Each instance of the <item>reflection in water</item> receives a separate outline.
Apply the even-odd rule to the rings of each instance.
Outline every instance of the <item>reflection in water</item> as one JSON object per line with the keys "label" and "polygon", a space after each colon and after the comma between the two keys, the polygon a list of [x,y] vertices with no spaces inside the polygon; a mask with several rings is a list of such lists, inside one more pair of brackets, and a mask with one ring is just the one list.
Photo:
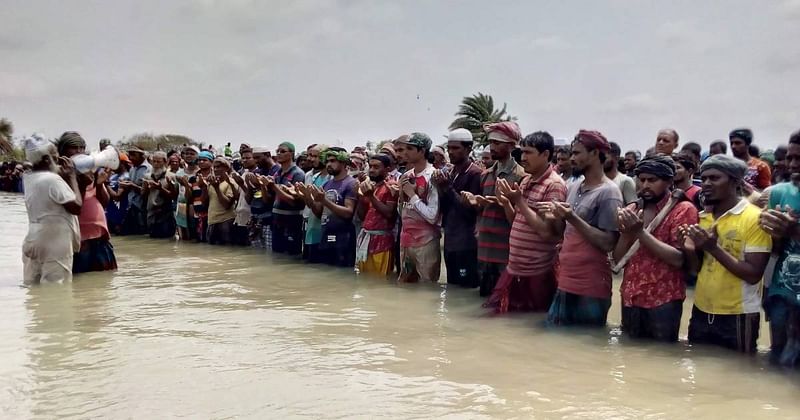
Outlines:
{"label": "reflection in water", "polygon": [[[750,358],[720,349],[630,341],[617,330],[549,329],[542,327],[543,315],[492,316],[482,309],[476,292],[437,285],[402,285],[325,267],[305,265],[250,250],[129,238],[114,239],[120,271],[82,275],[72,284],[22,289],[19,246],[26,228],[21,199],[0,195],[0,261],[6,268],[0,274],[0,418],[60,417],[261,417],[525,418],[642,418],[729,417],[794,418],[800,408],[797,373],[783,373],[766,366],[763,357]],[[610,313],[610,324],[619,324],[617,306]]]}

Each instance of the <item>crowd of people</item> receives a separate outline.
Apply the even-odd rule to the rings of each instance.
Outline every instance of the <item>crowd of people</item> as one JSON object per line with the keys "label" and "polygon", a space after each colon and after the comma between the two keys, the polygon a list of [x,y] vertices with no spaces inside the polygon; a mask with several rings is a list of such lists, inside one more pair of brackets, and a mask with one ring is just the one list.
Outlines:
{"label": "crowd of people", "polygon": [[772,360],[783,365],[796,365],[800,351],[800,213],[800,130],[774,152],[759,154],[750,129],[731,130],[728,141],[714,141],[706,152],[697,142],[680,146],[678,133],[671,129],[659,130],[651,150],[625,152],[598,131],[580,130],[569,145],[559,146],[550,134],[541,130],[523,137],[515,122],[498,122],[484,127],[489,146],[479,154],[470,130],[451,130],[444,145],[436,147],[425,133],[404,134],[373,151],[313,144],[301,151],[288,141],[274,149],[244,144],[233,154],[229,143],[223,156],[189,145],[180,150],[149,153],[134,146],[119,154],[120,167],[77,174],[70,158],[86,151],[86,141],[76,132],[66,132],[54,143],[36,136],[25,140],[26,157],[32,169],[22,177],[31,228],[23,246],[25,282],[70,280],[73,273],[116,268],[111,235],[148,235],[155,238],[260,248],[310,263],[353,268],[359,272],[395,278],[400,282],[437,282],[444,262],[447,284],[476,289],[494,311],[543,311],[549,324],[604,326],[611,303],[613,274],[621,274],[622,330],[630,336],[677,342],[687,285],[696,283],[688,337],[689,342],[718,345],[747,353],[755,353],[762,307],[770,324]]}

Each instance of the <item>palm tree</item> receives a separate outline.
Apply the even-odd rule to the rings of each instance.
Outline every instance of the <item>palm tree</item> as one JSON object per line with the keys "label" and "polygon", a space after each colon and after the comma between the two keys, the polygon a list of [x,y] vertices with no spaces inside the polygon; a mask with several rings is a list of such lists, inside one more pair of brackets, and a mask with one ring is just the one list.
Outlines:
{"label": "palm tree", "polygon": [[13,153],[14,149],[12,142],[13,126],[11,122],[4,118],[0,120],[0,154],[9,154]]}
{"label": "palm tree", "polygon": [[491,95],[479,93],[470,97],[464,97],[458,111],[455,115],[457,118],[450,124],[449,129],[465,128],[471,131],[476,142],[482,144],[486,142],[485,138],[486,134],[483,128],[485,124],[504,121],[514,121],[517,117],[507,115],[507,106],[504,102],[502,109],[494,109],[494,101]]}

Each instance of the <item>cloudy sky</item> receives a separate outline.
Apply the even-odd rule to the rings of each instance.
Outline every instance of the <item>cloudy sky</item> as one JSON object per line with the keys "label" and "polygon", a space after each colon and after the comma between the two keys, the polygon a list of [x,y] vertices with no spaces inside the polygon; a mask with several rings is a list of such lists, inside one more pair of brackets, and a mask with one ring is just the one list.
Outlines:
{"label": "cloudy sky", "polygon": [[274,146],[286,138],[300,145],[340,140],[347,145],[393,137],[408,131],[425,131],[435,138],[444,134],[462,97],[481,91],[506,104],[525,132],[546,129],[558,137],[571,137],[580,128],[598,129],[627,149],[650,147],[659,127],[675,127],[684,141],[710,142],[737,126],[750,126],[761,146],[775,146],[800,126],[800,1],[629,1],[354,1],[76,1],[2,0],[3,16],[0,33],[0,116],[12,119],[18,135],[39,131],[53,137],[68,129],[80,131],[90,142],[106,136],[115,140],[138,132],[179,133],[216,145],[229,141]]}

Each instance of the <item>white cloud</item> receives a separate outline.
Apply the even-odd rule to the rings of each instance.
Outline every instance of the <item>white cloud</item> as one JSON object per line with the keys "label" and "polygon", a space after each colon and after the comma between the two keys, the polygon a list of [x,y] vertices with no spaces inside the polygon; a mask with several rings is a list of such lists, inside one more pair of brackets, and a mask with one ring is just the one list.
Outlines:
{"label": "white cloud", "polygon": [[784,17],[788,19],[800,19],[800,0],[784,0],[778,7],[779,13]]}
{"label": "white cloud", "polygon": [[23,98],[40,98],[44,96],[47,91],[45,82],[39,77],[30,73],[13,73],[0,71],[0,98],[18,99]]}
{"label": "white cloud", "polygon": [[622,97],[611,101],[601,107],[602,110],[614,113],[653,113],[663,111],[664,109],[661,102],[657,100],[654,96],[648,93],[640,93]]}
{"label": "white cloud", "polygon": [[561,37],[556,35],[549,35],[535,38],[530,41],[530,47],[534,49],[549,50],[563,50],[569,48],[570,46],[569,42],[568,42]]}

